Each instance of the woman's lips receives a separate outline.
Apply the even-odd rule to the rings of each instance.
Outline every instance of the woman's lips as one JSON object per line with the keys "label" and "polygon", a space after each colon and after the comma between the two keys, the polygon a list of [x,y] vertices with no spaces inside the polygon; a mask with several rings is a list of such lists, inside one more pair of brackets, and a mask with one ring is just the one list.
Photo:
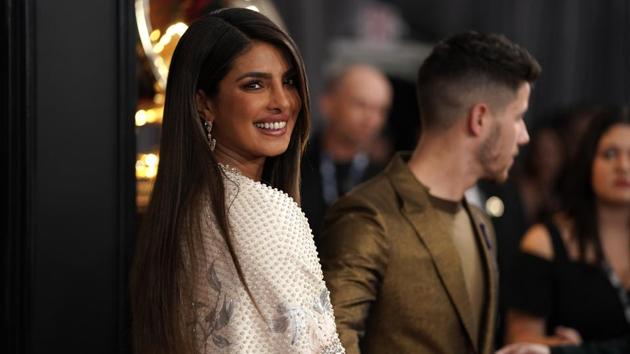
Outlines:
{"label": "woman's lips", "polygon": [[614,184],[616,187],[625,188],[630,188],[630,180],[616,180]]}
{"label": "woman's lips", "polygon": [[255,126],[260,129],[271,130],[279,130],[285,128],[287,124],[287,121],[276,121],[272,122],[260,122],[254,123]]}
{"label": "woman's lips", "polygon": [[280,136],[284,134],[287,130],[287,121],[279,121],[257,122],[253,125],[261,132],[266,135],[275,136]]}

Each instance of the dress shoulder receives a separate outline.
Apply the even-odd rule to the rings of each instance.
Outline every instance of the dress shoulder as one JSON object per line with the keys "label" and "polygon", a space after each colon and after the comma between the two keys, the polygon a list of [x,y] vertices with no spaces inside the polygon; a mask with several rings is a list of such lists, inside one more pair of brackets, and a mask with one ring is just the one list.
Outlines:
{"label": "dress shoulder", "polygon": [[[260,182],[252,180],[231,169],[225,170],[226,204],[229,213],[251,213],[251,216],[266,216],[270,218],[284,220],[291,219],[306,220],[304,214],[299,206],[292,197],[285,192]],[[264,222],[257,227],[270,225],[270,222]]]}

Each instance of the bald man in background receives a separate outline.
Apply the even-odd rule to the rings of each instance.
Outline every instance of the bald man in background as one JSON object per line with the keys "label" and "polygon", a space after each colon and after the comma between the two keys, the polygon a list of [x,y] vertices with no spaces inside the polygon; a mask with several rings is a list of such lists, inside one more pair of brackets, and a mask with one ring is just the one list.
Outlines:
{"label": "bald man in background", "polygon": [[[312,137],[302,163],[302,206],[315,236],[316,244],[326,210],[334,201],[358,184],[376,175],[385,166],[374,158],[381,142],[381,133],[387,119],[392,99],[392,87],[386,76],[376,68],[365,64],[352,64],[335,71],[328,77],[323,94],[318,104],[324,125],[322,131]],[[390,156],[384,156],[387,161]]]}

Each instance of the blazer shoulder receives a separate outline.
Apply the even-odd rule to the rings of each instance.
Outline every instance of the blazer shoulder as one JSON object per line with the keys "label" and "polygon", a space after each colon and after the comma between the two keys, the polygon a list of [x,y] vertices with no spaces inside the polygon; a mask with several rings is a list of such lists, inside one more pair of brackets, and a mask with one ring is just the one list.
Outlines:
{"label": "blazer shoulder", "polygon": [[359,185],[350,192],[337,200],[327,211],[324,220],[324,234],[334,230],[334,233],[346,233],[358,230],[355,228],[360,227],[381,234],[385,234],[388,215],[397,210],[397,197],[396,192],[389,180],[383,173]]}
{"label": "blazer shoulder", "polygon": [[357,205],[361,205],[379,210],[390,209],[393,205],[397,204],[397,196],[396,191],[387,175],[385,173],[381,173],[376,176],[360,184],[344,196],[339,199],[335,204],[339,204],[341,206],[350,204]]}

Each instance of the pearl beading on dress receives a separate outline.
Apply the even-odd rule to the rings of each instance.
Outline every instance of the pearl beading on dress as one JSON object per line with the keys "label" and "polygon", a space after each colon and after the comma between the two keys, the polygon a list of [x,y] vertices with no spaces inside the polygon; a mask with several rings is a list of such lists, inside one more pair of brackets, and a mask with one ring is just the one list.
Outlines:
{"label": "pearl beading on dress", "polygon": [[233,260],[209,210],[207,222],[204,229],[204,247],[207,258],[200,273],[206,276],[195,286],[195,314],[194,328],[201,351],[207,353],[223,352],[228,353],[344,353],[336,332],[333,313],[310,228],[304,214],[295,201],[287,194],[265,184],[251,180],[232,167],[220,165],[225,174],[226,204],[231,232],[232,243],[251,295],[247,293],[239,277]]}

